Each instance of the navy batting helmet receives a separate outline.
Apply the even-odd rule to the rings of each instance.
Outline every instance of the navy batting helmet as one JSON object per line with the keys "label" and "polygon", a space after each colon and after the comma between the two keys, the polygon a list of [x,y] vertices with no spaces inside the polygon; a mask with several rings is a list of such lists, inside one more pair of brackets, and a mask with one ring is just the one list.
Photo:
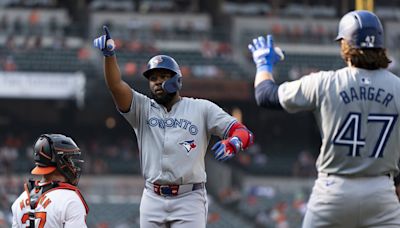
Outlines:
{"label": "navy batting helmet", "polygon": [[373,13],[369,11],[363,10],[356,10],[348,13],[341,18],[339,25],[338,34],[336,40],[344,39],[349,42],[350,45],[356,48],[384,48],[384,39],[383,28],[381,23],[378,17]]}
{"label": "navy batting helmet", "polygon": [[65,176],[68,182],[74,185],[78,184],[81,171],[81,164],[84,161],[80,159],[81,151],[73,140],[69,137],[59,134],[44,134],[39,137],[35,143],[34,148],[34,159],[36,167],[30,172],[33,174],[40,175],[44,175],[49,174],[56,170],[57,170],[64,176]]}
{"label": "navy batting helmet", "polygon": [[182,85],[182,75],[179,66],[175,60],[171,57],[166,55],[159,55],[152,57],[149,61],[147,65],[147,70],[143,72],[143,74],[147,79],[151,75],[152,71],[158,69],[165,69],[170,71],[174,73],[174,75],[163,83],[162,86],[165,91],[169,93],[173,93],[176,92],[181,89]]}

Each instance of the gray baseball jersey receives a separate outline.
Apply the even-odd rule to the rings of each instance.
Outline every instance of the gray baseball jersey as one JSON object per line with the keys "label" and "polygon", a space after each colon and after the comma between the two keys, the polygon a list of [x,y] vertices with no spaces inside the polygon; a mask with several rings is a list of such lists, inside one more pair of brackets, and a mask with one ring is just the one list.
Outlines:
{"label": "gray baseball jersey", "polygon": [[140,153],[140,160],[142,173],[146,181],[153,183],[164,184],[184,184],[206,182],[206,176],[204,158],[211,135],[215,135],[222,138],[226,138],[229,128],[237,120],[228,114],[215,104],[209,101],[202,99],[197,99],[184,97],[174,105],[168,113],[164,107],[148,97],[133,90],[133,100],[129,112],[122,114],[133,128],[136,134]]}
{"label": "gray baseball jersey", "polygon": [[346,67],[336,71],[323,71],[305,76],[297,81],[283,83],[278,90],[279,100],[284,109],[291,113],[306,110],[313,111],[320,129],[322,140],[322,144],[316,165],[319,172],[344,175],[365,176],[374,176],[391,173],[395,175],[398,171],[398,163],[400,155],[400,124],[398,119],[400,103],[400,79],[395,75],[384,69],[371,71],[352,67]]}

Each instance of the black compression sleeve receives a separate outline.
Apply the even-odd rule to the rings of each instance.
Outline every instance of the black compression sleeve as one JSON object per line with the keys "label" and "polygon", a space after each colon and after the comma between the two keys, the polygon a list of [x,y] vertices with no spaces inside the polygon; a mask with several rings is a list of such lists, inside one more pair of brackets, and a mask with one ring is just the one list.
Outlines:
{"label": "black compression sleeve", "polygon": [[279,102],[278,91],[279,86],[273,81],[271,80],[266,80],[262,82],[255,88],[255,98],[258,106],[264,107],[267,108],[279,110],[284,110]]}

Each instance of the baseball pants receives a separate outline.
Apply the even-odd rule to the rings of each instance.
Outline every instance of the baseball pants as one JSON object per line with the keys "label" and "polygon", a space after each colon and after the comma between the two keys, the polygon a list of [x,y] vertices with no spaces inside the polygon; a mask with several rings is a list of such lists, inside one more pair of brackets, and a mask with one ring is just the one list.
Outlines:
{"label": "baseball pants", "polygon": [[158,195],[151,190],[145,188],[141,199],[140,208],[140,228],[204,228],[206,227],[208,208],[207,193],[205,188],[189,192],[176,196],[162,196]]}
{"label": "baseball pants", "polygon": [[383,175],[374,177],[347,177],[334,175],[320,174],[314,185],[307,207],[307,211],[303,223],[303,228],[362,228],[366,227],[383,228],[393,228],[400,227],[400,204],[395,192],[395,188],[392,178]]}

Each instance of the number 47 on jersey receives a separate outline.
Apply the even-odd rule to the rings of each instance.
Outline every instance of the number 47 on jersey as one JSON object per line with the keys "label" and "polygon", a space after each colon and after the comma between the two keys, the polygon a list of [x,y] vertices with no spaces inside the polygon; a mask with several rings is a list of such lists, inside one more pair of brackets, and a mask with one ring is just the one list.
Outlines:
{"label": "number 47 on jersey", "polygon": [[377,127],[381,127],[380,132],[376,139],[376,143],[374,147],[373,151],[371,151],[369,157],[374,158],[378,158],[383,157],[383,153],[387,142],[390,137],[392,131],[397,119],[398,115],[380,114],[369,114],[367,118],[367,126],[363,125],[361,121],[361,113],[350,112],[347,117],[335,136],[333,142],[335,145],[348,146],[349,150],[348,156],[356,157],[360,156],[360,148],[364,147],[366,144],[365,138],[361,138],[361,127],[368,127],[368,125],[373,124]]}

